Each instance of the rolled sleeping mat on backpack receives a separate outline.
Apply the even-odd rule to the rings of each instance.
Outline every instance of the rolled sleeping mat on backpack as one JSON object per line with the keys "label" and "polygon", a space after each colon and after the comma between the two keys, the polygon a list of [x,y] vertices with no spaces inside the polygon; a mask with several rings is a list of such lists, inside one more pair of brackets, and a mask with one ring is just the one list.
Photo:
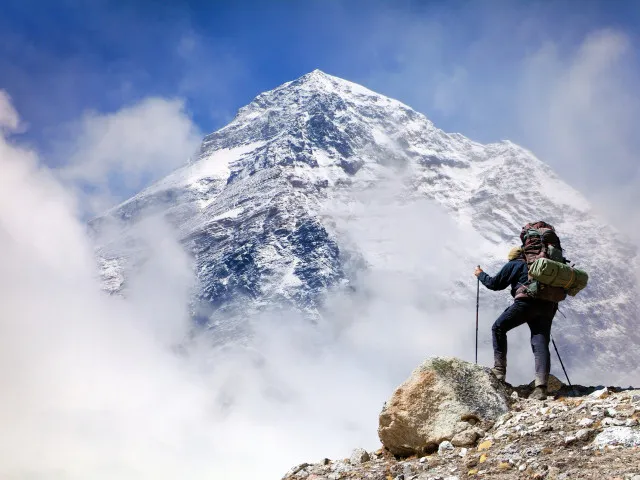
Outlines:
{"label": "rolled sleeping mat on backpack", "polygon": [[574,296],[586,286],[588,282],[588,275],[585,271],[573,268],[568,265],[545,258],[539,258],[533,262],[529,269],[529,275],[540,283],[551,286],[564,288],[569,296]]}

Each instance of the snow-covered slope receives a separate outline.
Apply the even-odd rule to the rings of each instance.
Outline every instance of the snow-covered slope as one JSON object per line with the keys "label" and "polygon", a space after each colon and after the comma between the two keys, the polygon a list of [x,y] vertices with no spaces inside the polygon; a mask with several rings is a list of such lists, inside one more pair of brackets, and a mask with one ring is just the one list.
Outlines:
{"label": "snow-covered slope", "polygon": [[[242,334],[242,327],[231,320],[238,311],[288,304],[312,316],[321,315],[322,298],[329,290],[347,285],[360,258],[362,268],[366,268],[368,253],[344,242],[324,206],[329,201],[347,204],[352,195],[390,177],[402,178],[402,195],[406,202],[422,198],[432,199],[459,224],[471,228],[490,245],[495,245],[495,257],[489,263],[496,268],[501,261],[496,255],[515,243],[520,229],[526,222],[543,219],[555,225],[570,258],[590,271],[591,284],[578,301],[566,302],[565,314],[573,319],[562,331],[575,358],[593,353],[588,338],[595,337],[603,363],[613,361],[618,355],[616,346],[630,339],[637,342],[636,279],[630,266],[637,252],[612,229],[593,216],[588,201],[528,151],[510,142],[482,145],[457,134],[444,133],[423,115],[402,104],[350,82],[316,71],[260,95],[240,110],[231,123],[204,138],[198,158],[90,223],[99,232],[115,219],[122,222],[117,233],[99,247],[106,288],[114,292],[126,289],[127,271],[144,256],[144,245],[131,240],[134,230],[152,214],[161,214],[177,227],[181,242],[194,257],[200,286],[193,302],[194,315],[219,329],[221,337]],[[443,287],[443,291],[457,293],[459,298],[475,294],[471,278]],[[630,365],[635,354],[630,352],[621,361]]]}

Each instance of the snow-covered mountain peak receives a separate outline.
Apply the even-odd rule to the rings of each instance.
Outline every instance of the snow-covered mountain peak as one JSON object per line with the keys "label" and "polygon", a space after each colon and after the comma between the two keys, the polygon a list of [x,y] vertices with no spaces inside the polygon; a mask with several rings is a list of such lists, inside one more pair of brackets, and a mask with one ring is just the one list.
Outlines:
{"label": "snow-covered mountain peak", "polygon": [[369,123],[373,120],[380,121],[404,121],[408,130],[412,129],[411,122],[436,130],[429,120],[402,103],[379,94],[354,83],[315,70],[299,78],[257,96],[251,103],[240,109],[233,121],[222,129],[205,138],[203,149],[220,146],[219,137],[224,136],[226,145],[231,146],[231,136],[236,142],[248,138],[266,141],[294,132],[317,131],[325,125],[327,121],[347,126],[362,122]]}
{"label": "snow-covered mountain peak", "polygon": [[316,95],[320,93],[340,95],[346,100],[350,100],[354,102],[367,100],[375,103],[380,102],[387,104],[394,104],[406,108],[410,108],[396,100],[391,99],[357,84],[344,79],[327,74],[317,69],[294,80],[286,83],[273,90],[264,93],[258,96],[257,99],[269,97],[275,95],[279,97],[293,94],[293,96],[304,96],[305,92],[310,95]]}
{"label": "snow-covered mountain peak", "polygon": [[[255,97],[228,125],[204,138],[198,158],[92,222],[96,229],[111,216],[124,221],[123,233],[100,246],[106,278],[112,291],[122,290],[127,273],[144,247],[132,241],[137,223],[151,213],[164,215],[178,230],[184,247],[193,255],[200,287],[194,296],[194,313],[228,336],[239,335],[237,323],[228,323],[229,312],[285,304],[315,316],[321,315],[323,298],[327,292],[350,282],[355,268],[369,268],[386,255],[384,243],[374,246],[343,237],[322,205],[329,201],[347,208],[354,195],[391,178],[403,185],[400,195],[405,203],[420,199],[432,199],[451,219],[476,230],[477,236],[496,246],[492,252],[505,251],[517,241],[521,226],[528,222],[543,219],[555,225],[573,260],[589,269],[594,286],[566,310],[580,318],[568,335],[579,336],[605,329],[602,342],[632,334],[636,316],[635,283],[609,288],[619,278],[634,278],[628,263],[636,254],[612,229],[593,216],[588,201],[527,150],[509,141],[483,145],[457,133],[447,134],[410,107],[358,85],[317,70]],[[450,285],[433,294],[459,299],[469,293],[459,286]],[[486,261],[497,266],[502,260],[495,256]]]}

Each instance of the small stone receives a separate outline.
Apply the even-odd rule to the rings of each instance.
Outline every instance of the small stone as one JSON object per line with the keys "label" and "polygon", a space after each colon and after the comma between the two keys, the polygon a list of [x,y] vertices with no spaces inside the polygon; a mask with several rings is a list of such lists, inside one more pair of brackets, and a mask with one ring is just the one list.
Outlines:
{"label": "small stone", "polygon": [[459,453],[460,458],[461,457],[465,457],[467,455],[468,451],[468,449],[466,448],[462,448]]}
{"label": "small stone", "polygon": [[445,440],[441,443],[440,444],[438,448],[438,453],[439,455],[443,455],[448,452],[454,450],[454,445],[450,442]]}
{"label": "small stone", "polygon": [[503,470],[511,469],[510,468],[510,464],[507,462],[500,462],[498,465],[498,469]]}
{"label": "small stone", "polygon": [[357,465],[371,461],[370,460],[370,456],[367,451],[361,448],[356,448],[352,453],[350,459],[350,463],[353,465]]}
{"label": "small stone", "polygon": [[419,459],[419,463],[424,463],[428,461],[428,457],[424,456]]}
{"label": "small stone", "polygon": [[576,439],[580,441],[585,441],[589,439],[592,435],[595,432],[591,429],[580,429],[575,435]]}
{"label": "small stone", "polygon": [[518,399],[519,397],[518,393],[515,390],[513,393],[512,391],[511,398],[514,399]]}
{"label": "small stone", "polygon": [[590,394],[589,397],[594,398],[598,398],[596,399],[602,398],[609,392],[608,388],[605,387],[605,388],[598,390],[595,391]]}
{"label": "small stone", "polygon": [[606,414],[610,417],[614,417],[617,415],[617,411],[613,408],[607,408],[606,410]]}
{"label": "small stone", "polygon": [[493,444],[494,443],[490,440],[486,440],[478,445],[477,450],[479,451],[488,450]]}
{"label": "small stone", "polygon": [[300,472],[310,466],[310,464],[308,463],[303,463],[299,465],[290,470],[290,475],[294,475]]}
{"label": "small stone", "polygon": [[499,429],[493,435],[495,439],[499,439],[508,436],[508,432],[507,431],[503,429]]}
{"label": "small stone", "polygon": [[480,456],[479,463],[483,463],[486,462],[487,458],[487,455],[485,454],[483,454]]}
{"label": "small stone", "polygon": [[607,446],[612,447],[621,446],[632,447],[636,447],[640,446],[640,432],[634,429],[629,427],[616,426],[607,428],[597,435],[593,442],[595,446],[603,447]]}
{"label": "small stone", "polygon": [[525,471],[527,467],[526,464],[521,464],[518,468],[519,471],[521,472]]}
{"label": "small stone", "polygon": [[624,426],[626,423],[626,421],[621,419],[617,419],[608,417],[602,420],[601,425],[606,427],[609,426]]}
{"label": "small stone", "polygon": [[588,427],[594,424],[596,422],[592,419],[588,418],[584,418],[578,422],[578,425],[582,427]]}
{"label": "small stone", "polygon": [[566,436],[564,440],[565,445],[568,445],[574,443],[577,439],[577,437],[575,436]]}
{"label": "small stone", "polygon": [[526,448],[523,452],[523,454],[529,457],[534,457],[539,455],[542,450],[542,448],[538,446],[531,446],[533,447]]}
{"label": "small stone", "polygon": [[587,403],[580,403],[577,407],[573,409],[571,413],[577,413],[587,408]]}
{"label": "small stone", "polygon": [[634,412],[635,408],[631,406],[627,405],[626,408],[618,409],[618,413],[617,417],[620,418],[620,417],[627,418],[632,416]]}
{"label": "small stone", "polygon": [[[627,419],[625,422],[625,426],[629,427],[633,427],[638,425],[638,420],[634,419]],[[640,475],[638,479],[639,480],[640,480]]]}
{"label": "small stone", "polygon": [[473,430],[465,430],[465,431],[455,434],[451,441],[451,444],[457,447],[469,446],[473,445],[476,441],[478,437],[477,433]]}
{"label": "small stone", "polygon": [[631,402],[634,403],[640,403],[640,395],[633,395],[631,399]]}
{"label": "small stone", "polygon": [[468,468],[476,467],[478,464],[478,459],[473,457],[471,458],[470,458],[465,462],[465,466]]}
{"label": "small stone", "polygon": [[478,474],[478,469],[471,469],[468,471],[468,475],[474,475]]}

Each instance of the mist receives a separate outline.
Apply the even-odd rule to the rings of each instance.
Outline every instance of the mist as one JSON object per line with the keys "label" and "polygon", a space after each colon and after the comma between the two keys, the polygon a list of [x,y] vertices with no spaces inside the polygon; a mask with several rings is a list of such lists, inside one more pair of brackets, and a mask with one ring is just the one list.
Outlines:
{"label": "mist", "polygon": [[[354,200],[348,212],[334,212],[338,234],[371,245],[370,272],[356,281],[356,295],[346,296],[337,293],[327,301],[327,318],[316,327],[293,313],[250,318],[254,336],[251,342],[213,348],[206,333],[193,338],[187,303],[194,280],[190,263],[169,226],[156,219],[145,223],[144,240],[152,254],[129,283],[126,297],[106,295],[100,287],[93,244],[82,221],[82,202],[60,177],[43,165],[36,153],[16,144],[12,131],[19,127],[19,117],[7,99],[2,106],[3,137],[0,146],[0,247],[6,260],[0,265],[0,381],[4,394],[0,400],[0,420],[6,433],[1,441],[0,472],[3,478],[222,478],[278,478],[293,464],[326,456],[345,457],[356,446],[377,449],[377,416],[385,399],[426,355],[445,354],[473,357],[472,311],[444,310],[445,297],[433,295],[447,276],[463,273],[472,278],[456,246],[433,237],[431,228],[439,228],[447,238],[464,232],[429,203],[390,202],[397,190],[394,184]],[[408,235],[401,227],[426,218],[430,223]],[[355,212],[357,223],[346,219]],[[399,265],[392,259],[405,258]]]}
{"label": "mist", "polygon": [[[498,2],[465,2],[465,7],[454,10],[448,5],[424,5],[428,15],[418,15],[393,7],[376,12],[374,26],[358,34],[365,35],[358,53],[372,65],[357,80],[378,92],[402,100],[434,121],[440,129],[459,132],[472,139],[486,143],[508,139],[528,149],[587,197],[604,222],[612,224],[636,243],[640,243],[638,208],[640,185],[640,170],[636,152],[640,146],[635,126],[640,118],[640,102],[636,93],[640,75],[636,32],[617,23],[608,24],[605,18],[591,22],[613,11],[595,1],[577,10],[565,2]],[[350,57],[351,52],[344,52],[340,58]]]}
{"label": "mist", "polygon": [[[126,298],[102,292],[93,247],[82,218],[124,197],[102,181],[107,173],[115,171],[128,180],[127,194],[187,159],[200,135],[178,101],[148,100],[114,115],[88,115],[73,129],[80,141],[60,148],[70,161],[62,171],[48,168],[37,153],[21,145],[14,134],[24,128],[7,95],[0,91],[0,250],[4,255],[0,268],[0,421],[6,433],[0,441],[0,477],[10,479],[40,478],[71,479],[279,478],[295,463],[348,456],[353,447],[378,448],[377,417],[384,401],[420,361],[431,355],[453,355],[472,362],[475,354],[475,264],[497,268],[505,255],[425,200],[403,200],[398,179],[392,179],[345,202],[325,204],[323,213],[334,220],[334,234],[367,256],[355,259],[368,267],[353,280],[353,293],[329,292],[322,321],[313,326],[294,312],[261,315],[246,319],[253,331],[252,341],[213,347],[206,333],[194,337],[186,300],[195,281],[190,264],[170,227],[157,218],[145,224],[144,241],[153,254],[129,283]],[[635,205],[620,207],[623,192],[637,192],[629,130],[616,128],[617,124],[634,125],[637,104],[628,102],[628,81],[615,83],[629,53],[628,38],[608,30],[585,39],[568,62],[550,43],[524,60],[517,82],[504,92],[512,111],[498,126],[512,121],[528,132],[524,143],[562,172],[579,171],[583,191],[605,178],[594,191],[602,213],[637,232],[638,218]],[[462,64],[434,90],[438,109],[447,113],[488,111],[477,91],[462,96],[474,71]],[[520,384],[532,380],[533,361],[525,326],[510,334],[509,381]],[[479,363],[491,365],[490,325],[511,297],[481,290]],[[594,373],[587,366],[571,373],[574,383],[589,383]],[[615,178],[608,176],[601,152],[617,161]],[[414,27],[410,30],[412,45],[428,44]],[[638,380],[638,372],[620,372],[620,382]],[[143,128],[151,117],[160,118],[152,135]],[[74,182],[95,182],[96,191],[78,189]],[[155,142],[136,142],[145,133]],[[563,378],[554,357],[553,373]]]}
{"label": "mist", "polygon": [[[353,294],[330,292],[323,321],[314,326],[296,313],[263,314],[247,319],[252,327],[252,341],[213,347],[207,332],[194,336],[187,306],[194,279],[190,262],[169,226],[158,219],[150,219],[143,230],[144,241],[152,254],[128,284],[126,298],[102,292],[92,241],[83,222],[82,198],[41,162],[36,153],[16,144],[10,130],[17,128],[17,114],[8,101],[3,104],[3,136],[0,145],[0,247],[6,259],[0,266],[0,383],[5,394],[0,399],[0,420],[7,434],[1,441],[0,472],[3,478],[131,478],[279,478],[290,466],[304,461],[346,457],[355,446],[377,449],[377,417],[383,403],[419,362],[429,355],[454,355],[472,361],[474,354],[474,298],[469,298],[467,307],[451,301],[460,292],[441,290],[461,277],[472,289],[475,281],[468,265],[474,265],[478,247],[476,233],[465,230],[427,201],[408,201],[402,197],[402,182],[391,179],[344,202],[327,203],[322,213],[334,219],[335,235],[367,252],[366,271],[353,281]],[[483,327],[480,355],[485,364],[491,357],[487,323]],[[518,359],[514,356],[514,375],[528,376],[527,369],[518,374]]]}

